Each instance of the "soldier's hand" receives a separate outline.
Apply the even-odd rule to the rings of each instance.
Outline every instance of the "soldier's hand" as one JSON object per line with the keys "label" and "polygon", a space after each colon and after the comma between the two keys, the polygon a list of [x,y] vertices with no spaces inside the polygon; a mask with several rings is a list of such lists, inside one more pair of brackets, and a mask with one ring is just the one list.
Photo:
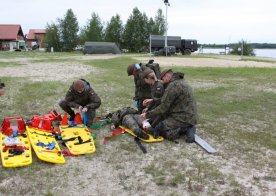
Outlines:
{"label": "soldier's hand", "polygon": [[145,99],[143,102],[143,106],[147,106],[154,100],[152,99]]}
{"label": "soldier's hand", "polygon": [[142,113],[140,116],[142,120],[142,121],[146,120],[146,113]]}
{"label": "soldier's hand", "polygon": [[87,107],[83,107],[82,112],[84,112],[84,113],[88,111],[88,108]]}
{"label": "soldier's hand", "polygon": [[148,110],[148,108],[144,108],[142,111],[142,113],[146,113]]}

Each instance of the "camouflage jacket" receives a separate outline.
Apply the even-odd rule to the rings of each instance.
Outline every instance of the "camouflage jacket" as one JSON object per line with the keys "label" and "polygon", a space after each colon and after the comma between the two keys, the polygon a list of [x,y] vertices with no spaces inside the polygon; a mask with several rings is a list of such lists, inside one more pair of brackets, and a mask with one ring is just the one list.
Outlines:
{"label": "camouflage jacket", "polygon": [[134,75],[135,91],[135,95],[134,100],[142,99],[151,98],[151,86],[145,82],[143,77],[142,76],[142,71],[146,69],[147,67],[145,65],[141,65],[141,69],[139,70],[137,75],[135,77]]}
{"label": "camouflage jacket", "polygon": [[85,82],[85,88],[83,92],[81,94],[74,90],[73,85],[73,83],[70,87],[65,97],[65,101],[67,101],[69,106],[74,108],[78,108],[80,106],[85,106],[89,108],[96,109],[100,107],[101,103],[101,99],[91,87],[89,83],[88,82],[84,80]]}
{"label": "camouflage jacket", "polygon": [[121,109],[120,109],[113,113],[112,114],[112,123],[116,126],[114,127],[119,127],[117,126],[122,125],[122,121],[125,116],[129,114],[138,114],[139,112],[137,110],[130,107],[125,107]]}
{"label": "camouflage jacket", "polygon": [[163,96],[165,90],[163,84],[160,80],[157,80],[152,87],[152,97],[153,101],[148,107],[149,111],[150,110],[156,107],[160,104],[162,96]]}
{"label": "camouflage jacket", "polygon": [[191,125],[196,125],[198,121],[198,117],[195,98],[194,98],[192,90],[190,86],[180,77],[179,78],[179,74],[174,74],[172,80],[167,87],[163,96],[162,96],[160,105],[154,109],[148,112],[147,111],[146,117],[152,119],[153,119],[159,116],[163,116],[165,118],[172,118],[177,121],[184,126]]}

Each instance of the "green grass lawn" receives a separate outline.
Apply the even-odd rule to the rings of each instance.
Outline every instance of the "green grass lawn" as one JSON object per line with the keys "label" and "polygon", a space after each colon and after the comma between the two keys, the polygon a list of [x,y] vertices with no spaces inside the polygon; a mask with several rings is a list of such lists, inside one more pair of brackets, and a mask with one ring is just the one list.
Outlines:
{"label": "green grass lawn", "polygon": [[[168,195],[178,195],[183,188],[188,192],[195,195],[249,195],[253,194],[250,189],[237,180],[238,176],[220,170],[229,159],[237,159],[237,166],[258,171],[250,183],[258,187],[262,195],[266,193],[262,183],[264,181],[275,182],[275,160],[267,160],[266,152],[276,152],[276,68],[220,68],[170,67],[175,71],[184,72],[186,81],[193,87],[197,102],[200,119],[198,127],[198,134],[212,143],[220,152],[219,156],[204,155],[191,147],[181,142],[179,150],[173,152],[169,149],[178,148],[177,144],[166,142],[158,144],[158,149],[147,145],[152,154],[152,161],[139,167],[144,175],[140,182],[134,180],[136,185],[129,185],[132,174],[122,173],[113,178],[119,178],[118,186],[130,194],[136,191],[145,194],[144,190],[146,186],[142,181],[145,177],[153,180],[149,183],[154,189],[162,190]],[[75,61],[96,68],[97,72],[84,74],[84,78],[89,81],[102,100],[102,104],[98,111],[99,115],[128,106],[132,106],[134,91],[133,77],[127,77],[126,66],[136,61],[129,56],[125,56],[103,60],[83,60],[75,58],[68,54],[38,54],[32,53],[27,56],[37,58],[29,62],[40,62],[49,63]],[[34,115],[43,115],[54,109],[62,112],[56,103],[63,98],[70,84],[68,81],[51,81],[35,82],[25,78],[4,76],[0,79],[6,83],[5,95],[0,98],[0,123],[6,117],[21,115],[25,120]],[[29,185],[15,193],[17,187],[10,189],[3,184],[8,177],[15,176],[27,180],[28,178],[23,175],[29,175],[28,184],[33,182],[44,195],[60,195],[53,190],[55,183],[50,182],[53,176],[65,187],[72,185],[68,182],[63,181],[62,177],[68,180],[79,173],[85,173],[79,165],[74,164],[71,157],[65,167],[45,164],[36,159],[34,154],[34,163],[30,166],[22,168],[10,169],[0,168],[0,194],[34,194],[38,193],[35,187]],[[101,161],[114,164],[114,170],[124,171],[119,162],[120,157],[128,163],[128,157],[134,162],[140,163],[140,156],[143,156],[136,146],[132,146],[133,140],[129,139],[125,141],[121,138],[113,142],[114,148],[108,149],[102,145],[102,136],[108,134],[108,128],[103,128],[102,133],[98,133],[96,141],[97,151],[95,155],[89,155],[79,158],[84,161]],[[15,58],[24,56],[21,52],[8,55],[12,62],[5,63],[0,61],[0,69],[15,66],[22,66]],[[270,175],[258,176],[258,172],[262,173],[263,168],[272,170]],[[46,187],[39,184],[43,181],[50,181]],[[115,153],[108,154],[106,159],[102,157],[109,150]],[[70,173],[66,173],[65,168],[71,168]],[[0,60],[5,56],[0,53]],[[118,152],[115,147],[123,149]],[[61,173],[61,176],[56,174],[57,171]],[[38,180],[40,174],[44,175]],[[49,170],[43,170],[47,166]],[[208,186],[208,190],[203,189]]]}

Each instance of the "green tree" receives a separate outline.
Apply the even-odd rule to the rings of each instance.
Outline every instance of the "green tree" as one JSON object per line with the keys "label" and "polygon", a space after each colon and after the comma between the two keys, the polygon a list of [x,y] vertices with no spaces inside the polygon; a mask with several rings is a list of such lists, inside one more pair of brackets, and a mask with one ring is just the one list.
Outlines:
{"label": "green tree", "polygon": [[102,25],[100,17],[95,13],[92,13],[91,19],[89,20],[88,21],[87,25],[82,29],[81,34],[81,38],[82,42],[87,41],[102,41],[103,39],[103,25]]}
{"label": "green tree", "polygon": [[155,23],[152,17],[150,17],[150,19],[148,21],[147,28],[150,36],[151,35],[156,35],[156,33],[154,31],[155,27]]}
{"label": "green tree", "polygon": [[105,41],[111,42],[115,42],[120,48],[122,41],[123,26],[122,21],[119,15],[117,13],[117,15],[112,17],[110,21],[109,23],[108,21],[105,31]]}
{"label": "green tree", "polygon": [[163,14],[162,9],[158,9],[157,12],[156,16],[155,17],[154,23],[153,30],[151,33],[151,34],[156,35],[163,35],[165,33],[166,23],[165,18]]}
{"label": "green tree", "polygon": [[77,19],[72,10],[73,9],[68,9],[65,15],[64,19],[60,19],[60,25],[61,39],[63,46],[64,51],[72,51],[74,47],[78,44],[78,35],[79,27]]}
{"label": "green tree", "polygon": [[61,51],[62,47],[62,45],[60,41],[60,36],[59,29],[58,25],[53,23],[52,24],[48,24],[47,22],[46,29],[47,33],[45,39],[45,43],[47,46],[47,50],[49,51],[52,46],[54,50],[55,51]]}
{"label": "green tree", "polygon": [[255,56],[254,50],[252,46],[245,41],[243,40],[242,39],[239,43],[234,45],[232,50],[231,53],[232,54],[242,55],[241,54],[241,53],[245,56]]}
{"label": "green tree", "polygon": [[132,13],[128,19],[126,25],[125,24],[125,29],[123,35],[123,40],[125,48],[129,49],[131,52],[135,52],[140,51],[147,45],[147,39],[149,38],[146,38],[148,33],[146,30],[147,28],[147,18],[145,14],[143,16],[142,14],[137,7],[135,8],[134,8]]}

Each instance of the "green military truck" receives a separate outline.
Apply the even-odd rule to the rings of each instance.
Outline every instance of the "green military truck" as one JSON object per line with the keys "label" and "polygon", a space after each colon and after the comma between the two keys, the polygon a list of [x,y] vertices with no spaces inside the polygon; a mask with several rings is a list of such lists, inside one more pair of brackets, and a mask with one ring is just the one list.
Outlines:
{"label": "green military truck", "polygon": [[[193,52],[197,51],[198,49],[197,40],[191,39],[181,39],[181,36],[167,36],[167,47],[175,47],[176,53],[181,53],[184,55],[189,55]],[[159,35],[150,35],[149,41],[151,50],[151,52],[155,53],[158,51],[166,50],[164,49],[165,45],[165,36]]]}

